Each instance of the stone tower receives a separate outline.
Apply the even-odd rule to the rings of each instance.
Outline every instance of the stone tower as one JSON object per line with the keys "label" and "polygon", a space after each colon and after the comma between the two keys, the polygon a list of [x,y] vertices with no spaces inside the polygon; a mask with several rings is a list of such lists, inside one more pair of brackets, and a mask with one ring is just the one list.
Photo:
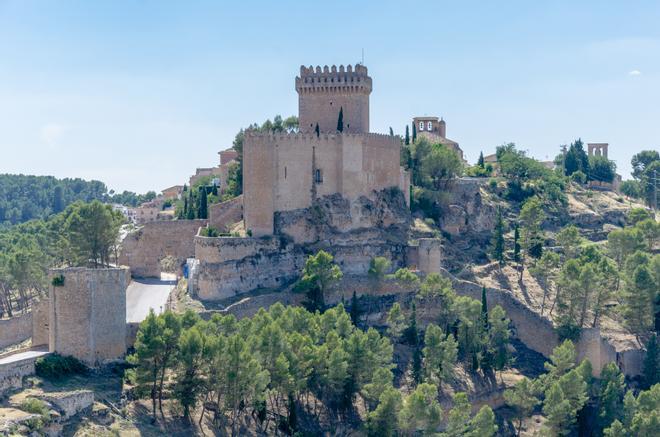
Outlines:
{"label": "stone tower", "polygon": [[608,143],[588,143],[588,155],[591,156],[604,156],[606,159],[608,156]]}
{"label": "stone tower", "polygon": [[320,133],[336,133],[340,109],[343,114],[344,133],[369,133],[369,96],[372,90],[372,79],[368,76],[367,67],[357,64],[354,68],[349,64],[345,69],[344,65],[328,67],[311,67],[300,66],[300,76],[295,79],[296,90],[299,95],[299,130],[303,133],[314,133],[318,123]]}
{"label": "stone tower", "polygon": [[[127,268],[111,268],[95,269],[74,267],[50,270],[49,278],[51,282],[49,293],[50,306],[49,329],[49,350],[64,355],[72,355],[88,365],[94,366],[122,358],[126,350],[126,289],[128,284],[129,272]],[[60,282],[54,282],[55,277]]]}

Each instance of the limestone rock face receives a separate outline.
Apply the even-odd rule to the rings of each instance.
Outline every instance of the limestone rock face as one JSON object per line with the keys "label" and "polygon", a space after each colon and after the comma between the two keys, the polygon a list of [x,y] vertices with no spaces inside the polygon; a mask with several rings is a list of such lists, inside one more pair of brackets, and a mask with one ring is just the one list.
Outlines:
{"label": "limestone rock face", "polygon": [[444,210],[439,223],[442,230],[454,236],[469,235],[476,238],[490,233],[494,226],[497,212],[496,207],[490,202],[485,202],[483,190],[486,180],[473,178],[462,178],[454,181],[448,191],[449,199],[449,204]]}
{"label": "limestone rock face", "polygon": [[338,194],[319,197],[310,208],[277,213],[275,217],[275,236],[256,238],[220,238],[195,237],[195,256],[199,261],[196,292],[198,297],[204,300],[222,300],[259,289],[282,289],[298,278],[303,267],[307,256],[323,249],[334,255],[335,261],[345,274],[366,274],[371,259],[380,256],[390,259],[394,267],[405,267],[411,217],[403,195],[399,189],[388,189],[351,201]]}

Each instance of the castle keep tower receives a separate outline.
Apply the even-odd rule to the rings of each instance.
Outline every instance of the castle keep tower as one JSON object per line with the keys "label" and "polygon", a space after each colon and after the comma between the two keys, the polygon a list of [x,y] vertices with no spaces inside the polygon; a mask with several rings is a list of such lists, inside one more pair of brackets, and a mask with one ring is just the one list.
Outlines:
{"label": "castle keep tower", "polygon": [[336,133],[340,109],[343,114],[344,133],[369,133],[369,96],[372,90],[372,80],[369,76],[365,66],[358,64],[354,68],[349,64],[345,69],[344,65],[328,67],[311,67],[300,66],[300,76],[295,78],[295,86],[299,96],[299,129],[301,133],[314,133],[318,123],[320,133]]}

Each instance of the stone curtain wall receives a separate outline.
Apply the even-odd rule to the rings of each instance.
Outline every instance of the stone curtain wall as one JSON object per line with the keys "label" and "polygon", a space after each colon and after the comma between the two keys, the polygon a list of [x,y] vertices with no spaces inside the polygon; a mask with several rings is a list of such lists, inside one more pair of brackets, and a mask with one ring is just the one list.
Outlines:
{"label": "stone curtain wall", "polygon": [[32,305],[32,311],[33,315],[32,320],[32,346],[41,346],[49,344],[49,317],[50,303],[49,299],[42,299]]}
{"label": "stone curtain wall", "polygon": [[229,231],[229,226],[243,220],[243,194],[225,202],[209,205],[209,225],[221,232],[225,232]]}
{"label": "stone curtain wall", "polygon": [[194,237],[197,233],[199,228],[206,225],[207,220],[175,220],[171,221],[159,221],[148,223],[124,237],[118,263],[130,267],[131,273],[134,277],[159,277],[161,272],[160,261],[168,255],[176,258],[179,266],[183,265],[188,258],[194,257]]}
{"label": "stone curtain wall", "polygon": [[32,336],[32,320],[33,314],[30,312],[8,319],[0,319],[0,350],[14,344],[22,342],[28,339]]}
{"label": "stone curtain wall", "polygon": [[124,268],[97,269],[77,268],[51,270],[51,275],[64,275],[64,286],[50,286],[50,312],[49,347],[50,351],[73,356],[92,366],[120,358],[124,355],[126,348],[126,300],[127,276]]}

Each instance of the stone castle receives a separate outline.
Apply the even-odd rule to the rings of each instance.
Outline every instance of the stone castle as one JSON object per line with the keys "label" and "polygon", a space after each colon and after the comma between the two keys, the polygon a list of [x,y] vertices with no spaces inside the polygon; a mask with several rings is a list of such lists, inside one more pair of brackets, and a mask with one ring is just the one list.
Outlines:
{"label": "stone castle", "polygon": [[400,141],[398,137],[369,133],[369,96],[372,90],[372,81],[365,66],[357,64],[355,68],[340,66],[309,68],[302,66],[295,83],[299,98],[299,134],[247,133],[243,148],[244,169],[243,174],[245,227],[254,236],[272,235],[274,231],[274,217],[277,212],[309,208],[316,198],[337,193],[350,200],[391,187],[398,187],[405,195],[409,204],[410,175],[400,166]]}

